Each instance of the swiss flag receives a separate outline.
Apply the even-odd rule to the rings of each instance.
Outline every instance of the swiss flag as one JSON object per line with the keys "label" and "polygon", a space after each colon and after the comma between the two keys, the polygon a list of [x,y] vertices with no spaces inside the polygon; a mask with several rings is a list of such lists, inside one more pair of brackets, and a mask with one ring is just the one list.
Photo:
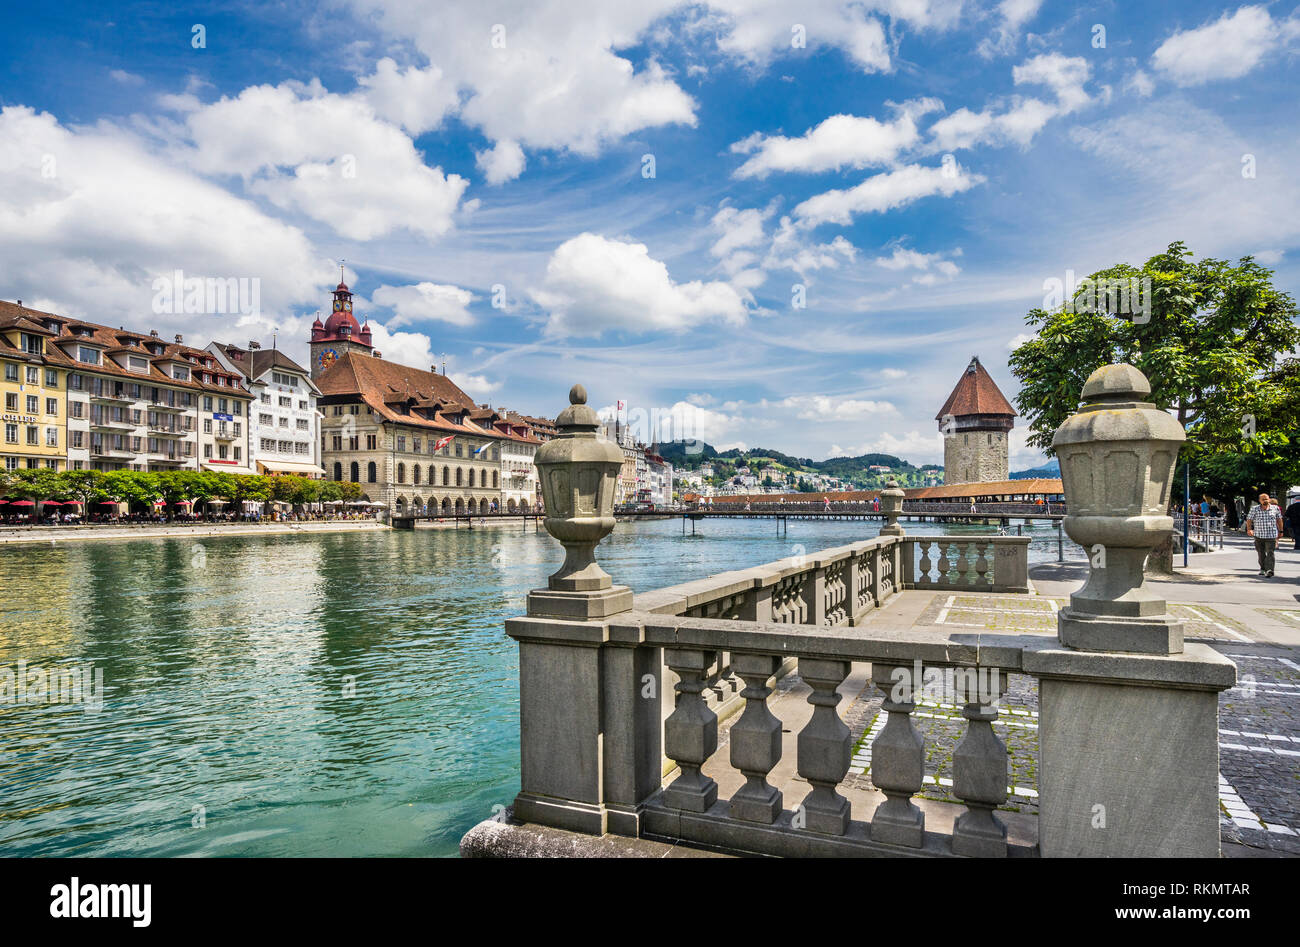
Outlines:
{"label": "swiss flag", "polygon": [[440,450],[448,445],[454,439],[455,435],[449,435],[438,440],[434,447],[435,451]]}

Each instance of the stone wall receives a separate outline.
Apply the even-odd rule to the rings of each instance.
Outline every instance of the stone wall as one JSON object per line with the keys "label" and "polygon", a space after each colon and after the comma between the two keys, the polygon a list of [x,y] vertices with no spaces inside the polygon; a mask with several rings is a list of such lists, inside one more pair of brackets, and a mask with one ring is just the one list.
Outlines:
{"label": "stone wall", "polygon": [[1008,435],[1001,431],[984,431],[976,430],[945,435],[944,484],[1007,480],[1009,475]]}

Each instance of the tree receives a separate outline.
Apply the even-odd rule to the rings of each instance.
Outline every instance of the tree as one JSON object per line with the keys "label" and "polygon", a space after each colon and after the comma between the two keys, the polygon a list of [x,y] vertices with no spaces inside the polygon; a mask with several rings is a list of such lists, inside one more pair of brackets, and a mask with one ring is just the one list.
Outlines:
{"label": "tree", "polygon": [[92,504],[104,497],[103,482],[104,473],[93,470],[74,470],[64,472],[61,476],[62,483],[65,495],[80,501],[83,515],[89,515]]}
{"label": "tree", "polygon": [[[1070,304],[1054,310],[1032,309],[1025,318],[1037,335],[1014,350],[1008,362],[1023,385],[1015,403],[1030,425],[1030,443],[1049,452],[1054,431],[1078,407],[1084,382],[1094,369],[1112,362],[1129,362],[1145,373],[1152,385],[1151,401],[1174,414],[1189,436],[1180,457],[1196,465],[1212,456],[1238,454],[1267,458],[1268,477],[1283,477],[1287,454],[1296,442],[1296,417],[1284,417],[1300,386],[1277,360],[1300,342],[1296,305],[1290,295],[1273,288],[1271,271],[1245,256],[1235,265],[1208,257],[1198,262],[1180,241],[1139,268],[1121,263],[1093,274],[1073,295]],[[1089,306],[1089,295],[1098,286],[1138,286],[1149,303],[1149,311],[1124,313],[1115,297],[1107,293]]]}

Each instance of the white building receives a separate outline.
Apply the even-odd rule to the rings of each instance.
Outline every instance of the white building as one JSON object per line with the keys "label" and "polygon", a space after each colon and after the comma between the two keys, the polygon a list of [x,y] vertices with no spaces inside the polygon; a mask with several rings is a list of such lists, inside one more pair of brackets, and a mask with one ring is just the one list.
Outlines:
{"label": "white building", "polygon": [[[213,341],[207,348],[226,368],[243,375],[245,386],[253,396],[248,417],[250,465],[256,473],[269,475],[284,474],[321,478],[326,475],[321,462],[321,415],[317,403],[320,391],[310,378],[309,372],[278,350],[246,349]],[[222,418],[218,413],[216,423],[221,426]]]}
{"label": "white building", "polygon": [[507,417],[494,425],[499,432],[507,436],[500,441],[501,495],[499,509],[506,512],[531,511],[538,507],[539,485],[535,463],[535,454],[541,442],[530,436],[528,425],[521,423],[511,423]]}

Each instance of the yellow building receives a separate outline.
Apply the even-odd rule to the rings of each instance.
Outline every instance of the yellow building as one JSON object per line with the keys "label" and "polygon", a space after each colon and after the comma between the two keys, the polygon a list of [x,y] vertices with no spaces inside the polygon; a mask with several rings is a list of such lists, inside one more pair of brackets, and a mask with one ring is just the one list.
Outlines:
{"label": "yellow building", "polygon": [[40,322],[38,313],[26,309],[0,315],[0,398],[4,399],[0,416],[0,462],[5,470],[48,468],[52,470],[67,470],[66,371],[46,358],[48,340],[56,334]]}

